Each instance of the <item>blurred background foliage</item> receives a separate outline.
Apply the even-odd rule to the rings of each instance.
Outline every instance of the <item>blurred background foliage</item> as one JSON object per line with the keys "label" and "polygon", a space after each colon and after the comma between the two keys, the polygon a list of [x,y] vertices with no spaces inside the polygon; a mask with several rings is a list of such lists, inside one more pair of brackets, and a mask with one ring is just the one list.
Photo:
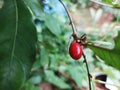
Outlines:
{"label": "blurred background foliage", "polygon": [[[70,35],[72,34],[72,30],[70,26],[69,25],[69,20],[67,15],[63,7],[58,0],[25,0],[26,3],[31,11],[33,15],[35,24],[38,32],[38,47],[36,59],[37,59],[33,66],[32,70],[31,71],[31,76],[25,86],[26,90],[40,90],[38,89],[45,90],[75,90],[79,88],[80,90],[88,88],[88,84],[86,68],[83,62],[83,58],[79,59],[81,60],[76,61],[71,58],[68,53],[68,46],[69,48],[68,42],[69,40],[72,41],[72,39],[70,40]],[[92,2],[88,0],[63,0],[64,3],[69,10],[72,17],[77,30],[80,36],[85,33],[87,34],[88,42],[97,43],[101,43],[101,45],[111,48],[115,45],[108,42],[114,42],[113,39],[117,34],[119,27],[120,14],[118,10],[118,9],[111,8],[99,5]],[[116,83],[116,85],[118,85],[120,80],[119,76],[120,74],[118,70],[117,70],[113,67],[106,65],[100,58],[96,57],[96,56],[93,51],[88,48],[85,48],[84,51],[85,54],[87,59],[90,71],[93,76],[93,78],[96,73],[104,72],[103,73],[107,74],[109,78],[113,81],[112,84]],[[36,87],[40,85],[40,88]],[[106,2],[105,0],[102,1]]]}
{"label": "blurred background foliage", "polygon": [[[38,37],[37,52],[36,60],[31,71],[31,75],[30,78],[25,85],[26,86],[22,89],[25,90],[86,90],[88,87],[87,73],[85,65],[83,62],[83,58],[77,61],[73,60],[69,55],[68,51],[69,43],[68,45],[69,40],[72,41],[70,38],[72,31],[71,27],[69,25],[69,20],[67,15],[63,7],[60,3],[59,0],[24,0],[30,11],[33,16],[34,22],[35,25],[38,33]],[[90,42],[94,43],[98,43],[103,46],[109,48],[113,48],[114,46],[114,42],[113,38],[117,36],[117,33],[120,28],[119,26],[120,16],[119,9],[112,8],[104,6],[99,5],[94,3],[89,0],[63,0],[64,4],[68,8],[73,19],[73,21],[75,25],[78,32],[79,36],[83,35],[85,32],[87,35],[87,41]],[[102,60],[98,57],[95,54],[91,49],[87,48],[84,49],[84,50],[88,63],[91,74],[93,77],[98,73],[102,72],[108,75],[108,76],[112,82],[109,83],[114,84],[110,86],[115,89],[115,85],[119,85],[120,81],[120,76],[119,78],[120,73],[119,70],[115,69],[117,67],[113,66],[113,67],[108,65]],[[100,1],[111,5],[116,6],[116,4],[113,5],[113,1],[109,0],[98,0]],[[2,0],[0,0],[0,4],[3,4]],[[120,90],[119,86],[118,88],[113,90]],[[2,5],[0,5],[0,8],[2,8]],[[117,5],[118,8],[120,6],[118,5]],[[110,62],[113,63],[115,62]],[[93,86],[94,88],[94,83]]]}

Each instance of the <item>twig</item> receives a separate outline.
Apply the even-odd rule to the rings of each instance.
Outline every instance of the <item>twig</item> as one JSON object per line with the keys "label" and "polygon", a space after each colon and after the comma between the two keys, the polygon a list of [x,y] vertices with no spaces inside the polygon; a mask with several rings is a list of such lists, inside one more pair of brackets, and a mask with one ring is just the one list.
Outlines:
{"label": "twig", "polygon": [[72,20],[72,19],[69,12],[62,1],[63,0],[59,0],[63,6],[66,11],[67,14],[69,18],[71,27],[72,27],[73,33],[73,37],[76,38],[77,38],[77,32]]}
{"label": "twig", "polygon": [[98,83],[105,84],[115,86],[115,87],[120,88],[120,86],[119,86],[115,84],[113,84],[106,82],[99,80],[93,79],[91,80]]}
{"label": "twig", "polygon": [[89,86],[89,90],[93,90],[91,88],[91,77],[92,77],[89,71],[88,65],[85,54],[84,53],[83,51],[84,64],[85,62],[86,66],[88,77]]}

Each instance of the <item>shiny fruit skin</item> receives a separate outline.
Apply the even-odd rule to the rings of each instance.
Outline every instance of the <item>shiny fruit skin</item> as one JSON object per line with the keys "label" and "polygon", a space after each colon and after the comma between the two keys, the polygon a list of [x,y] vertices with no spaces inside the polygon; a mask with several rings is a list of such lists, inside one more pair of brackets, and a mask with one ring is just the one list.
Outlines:
{"label": "shiny fruit skin", "polygon": [[82,55],[82,50],[83,50],[81,45],[79,45],[81,44],[75,41],[73,41],[70,46],[69,49],[69,53],[72,58],[76,60],[80,59]]}

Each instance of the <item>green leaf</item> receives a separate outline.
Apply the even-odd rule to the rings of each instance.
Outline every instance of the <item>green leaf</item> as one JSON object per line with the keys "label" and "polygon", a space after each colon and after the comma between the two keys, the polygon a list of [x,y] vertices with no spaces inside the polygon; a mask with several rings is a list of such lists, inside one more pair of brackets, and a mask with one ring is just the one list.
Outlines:
{"label": "green leaf", "polygon": [[29,8],[32,12],[34,16],[39,18],[42,17],[43,14],[42,5],[40,5],[42,1],[38,0],[24,0],[28,6]]}
{"label": "green leaf", "polygon": [[23,0],[4,0],[4,5],[2,9],[0,11],[0,90],[19,90],[23,85],[28,77],[30,70],[35,59],[36,52],[35,49],[36,49],[35,46],[37,39],[36,29],[35,28],[33,23],[32,22],[32,17],[30,13]]}
{"label": "green leaf", "polygon": [[[80,69],[81,67],[79,69],[78,65],[77,67],[73,66],[69,66],[68,68],[68,72],[73,79],[80,88],[82,85],[82,77],[83,75]],[[74,72],[73,73],[73,71],[74,71]]]}
{"label": "green leaf", "polygon": [[56,38],[54,34],[52,33],[51,32],[49,29],[43,29],[41,35],[42,33],[42,43],[44,46],[46,50],[54,51],[55,48],[56,50],[56,44],[58,40],[56,40]]}
{"label": "green leaf", "polygon": [[102,2],[109,3],[107,4],[112,4],[113,0],[102,0]]}
{"label": "green leaf", "polygon": [[25,84],[25,85],[24,89],[21,90],[40,90],[40,87],[39,86],[35,86],[35,85],[28,82]]}
{"label": "green leaf", "polygon": [[60,27],[60,22],[56,19],[58,18],[53,17],[52,15],[46,14],[45,19],[45,23],[48,28],[54,35],[59,36],[60,35],[62,31]]}
{"label": "green leaf", "polygon": [[102,2],[109,4],[116,8],[120,8],[120,5],[119,1],[109,0],[102,0]]}
{"label": "green leaf", "polygon": [[63,81],[60,77],[59,79],[57,76],[56,77],[53,71],[46,70],[45,72],[46,78],[47,81],[55,85],[61,89],[70,89],[70,86],[64,82],[64,79]]}
{"label": "green leaf", "polygon": [[94,52],[96,54],[109,65],[110,65],[120,70],[119,59],[120,61],[120,33],[119,31],[117,38],[115,38],[115,47],[112,49],[105,48],[98,45],[99,46],[95,45],[89,45],[88,47],[92,49]]}
{"label": "green leaf", "polygon": [[44,47],[41,48],[40,59],[40,66],[46,67],[47,65],[48,67],[49,60],[48,53]]}
{"label": "green leaf", "polygon": [[30,78],[29,82],[35,85],[39,84],[41,82],[42,78],[39,74],[37,75],[35,75]]}
{"label": "green leaf", "polygon": [[120,2],[119,4],[115,3],[112,3],[113,6],[117,8],[120,8]]}
{"label": "green leaf", "polygon": [[55,55],[50,55],[50,63],[49,68],[54,69],[52,70],[56,70],[57,66],[58,63],[56,58]]}

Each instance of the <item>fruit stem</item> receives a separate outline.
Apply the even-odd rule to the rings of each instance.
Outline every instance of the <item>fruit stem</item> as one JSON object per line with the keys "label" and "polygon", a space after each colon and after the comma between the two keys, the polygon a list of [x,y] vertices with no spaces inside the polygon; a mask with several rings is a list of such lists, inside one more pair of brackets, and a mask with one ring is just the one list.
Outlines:
{"label": "fruit stem", "polygon": [[85,62],[86,66],[88,76],[89,86],[89,90],[91,90],[91,79],[92,77],[89,71],[88,65],[85,54],[84,53],[83,51],[84,64]]}
{"label": "fruit stem", "polygon": [[68,10],[62,1],[63,0],[59,0],[60,2],[63,6],[69,18],[70,23],[69,24],[71,25],[73,33],[72,35],[75,40],[77,40],[77,35],[78,37],[76,29],[73,23],[73,21]]}

